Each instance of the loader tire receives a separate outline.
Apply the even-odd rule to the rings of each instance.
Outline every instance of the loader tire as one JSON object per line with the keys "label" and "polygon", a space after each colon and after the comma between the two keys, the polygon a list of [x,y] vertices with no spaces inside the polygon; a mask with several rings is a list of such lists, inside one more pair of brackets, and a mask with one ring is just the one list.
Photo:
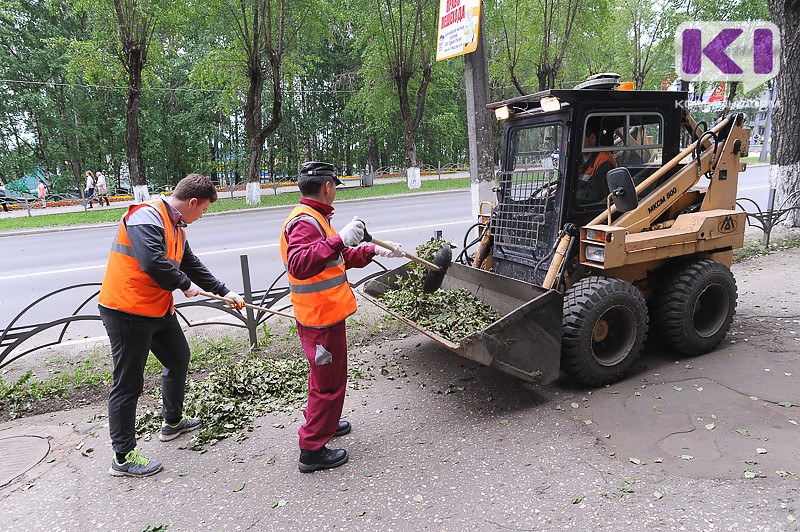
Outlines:
{"label": "loader tire", "polygon": [[653,323],[657,324],[659,338],[672,349],[685,356],[693,356],[706,353],[718,345],[726,335],[732,323],[737,301],[737,289],[735,279],[729,268],[718,262],[708,259],[702,259],[678,266],[665,277],[651,304]]}
{"label": "loader tire", "polygon": [[641,353],[647,333],[648,319],[646,302],[637,289],[631,284],[620,279],[593,276],[584,279],[574,285],[565,294],[564,303],[561,369],[578,381],[589,386],[600,386],[620,380],[631,367]]}

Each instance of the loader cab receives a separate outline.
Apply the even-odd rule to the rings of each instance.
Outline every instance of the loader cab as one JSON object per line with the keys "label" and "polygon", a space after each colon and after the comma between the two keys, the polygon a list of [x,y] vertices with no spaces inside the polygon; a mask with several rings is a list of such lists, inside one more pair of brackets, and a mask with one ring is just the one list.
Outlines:
{"label": "loader cab", "polygon": [[561,226],[563,198],[562,194],[568,158],[569,112],[565,110],[550,114],[534,113],[527,117],[506,123],[503,162],[497,174],[497,202],[492,219],[492,233],[495,237],[494,255],[496,272],[534,284],[540,284],[549,261],[548,256]]}
{"label": "loader cab", "polygon": [[495,240],[493,251],[495,272],[538,285],[543,281],[559,231],[569,222],[581,227],[605,210],[608,191],[605,178],[608,169],[625,166],[637,185],[679,153],[681,122],[687,95],[683,92],[631,91],[576,89],[570,90],[553,89],[489,105],[497,117],[505,121],[500,166],[497,176],[497,204],[493,212],[491,230]]}

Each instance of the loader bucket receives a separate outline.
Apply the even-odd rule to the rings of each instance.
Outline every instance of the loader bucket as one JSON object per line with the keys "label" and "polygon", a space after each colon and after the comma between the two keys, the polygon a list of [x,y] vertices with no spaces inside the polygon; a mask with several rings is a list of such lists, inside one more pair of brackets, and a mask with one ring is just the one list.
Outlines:
{"label": "loader bucket", "polygon": [[413,328],[463,357],[497,369],[527,381],[544,385],[556,379],[559,374],[562,326],[563,296],[557,291],[549,290],[517,280],[459,264],[454,262],[448,269],[441,289],[448,290],[463,288],[468,290],[478,299],[498,312],[502,317],[484,329],[468,335],[456,343],[427,330],[387,307],[377,298],[388,290],[396,288],[396,282],[407,275],[406,265],[385,273],[364,284],[363,294],[368,300]]}

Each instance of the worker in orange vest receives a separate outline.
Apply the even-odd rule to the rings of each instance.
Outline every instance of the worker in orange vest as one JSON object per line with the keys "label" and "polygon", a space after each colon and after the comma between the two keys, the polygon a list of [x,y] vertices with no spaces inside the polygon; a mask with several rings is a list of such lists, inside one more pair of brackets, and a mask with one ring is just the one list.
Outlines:
{"label": "worker in orange vest", "polygon": [[402,251],[398,243],[389,242],[396,250],[390,251],[370,244],[358,247],[365,234],[365,224],[356,217],[337,233],[330,222],[334,210],[332,204],[336,196],[336,186],[341,184],[331,164],[322,162],[306,162],[301,169],[298,184],[302,197],[283,224],[280,237],[280,252],[287,274],[299,338],[310,365],[308,384],[309,394],[307,407],[304,411],[305,422],[299,430],[300,457],[297,465],[302,473],[337,467],[347,462],[349,453],[343,449],[329,449],[326,444],[334,437],[350,433],[351,424],[341,418],[347,382],[347,345],[345,319],[356,311],[356,300],[346,276],[346,269],[367,266],[377,254],[386,257],[402,257]]}
{"label": "worker in orange vest", "polygon": [[201,420],[184,416],[183,407],[186,378],[191,352],[174,311],[173,291],[180,288],[186,297],[196,297],[201,289],[223,296],[236,308],[244,307],[244,299],[213,276],[192,251],[186,238],[185,227],[201,217],[210,204],[218,199],[216,189],[207,176],[191,174],[179,182],[170,198],[160,197],[151,201],[130,206],[123,217],[112,245],[104,278],[98,299],[100,315],[109,337],[114,366],[113,379],[108,401],[110,437],[115,454],[109,471],[112,476],[144,477],[157,473],[162,469],[162,463],[145,457],[136,450],[135,423],[137,400],[143,389],[145,363],[151,351],[164,367],[162,374],[163,424],[159,436],[160,441],[168,441],[200,427]]}
{"label": "worker in orange vest", "polygon": [[[578,204],[583,205],[605,201],[609,193],[606,177],[609,170],[617,167],[616,159],[610,151],[583,151],[583,163],[579,170],[576,196]],[[601,139],[605,140],[610,136],[602,129],[601,117],[590,117],[587,122],[584,133],[583,150],[592,149],[607,143],[600,143]]]}

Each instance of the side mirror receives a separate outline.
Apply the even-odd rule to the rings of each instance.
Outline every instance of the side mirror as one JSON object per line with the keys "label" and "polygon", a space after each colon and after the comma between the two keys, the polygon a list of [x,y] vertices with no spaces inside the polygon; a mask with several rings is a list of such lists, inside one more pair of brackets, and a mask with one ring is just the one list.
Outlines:
{"label": "side mirror", "polygon": [[638,198],[633,180],[627,168],[623,167],[619,167],[613,169],[608,172],[606,177],[611,199],[616,207],[618,212],[622,213],[631,211],[638,207]]}

